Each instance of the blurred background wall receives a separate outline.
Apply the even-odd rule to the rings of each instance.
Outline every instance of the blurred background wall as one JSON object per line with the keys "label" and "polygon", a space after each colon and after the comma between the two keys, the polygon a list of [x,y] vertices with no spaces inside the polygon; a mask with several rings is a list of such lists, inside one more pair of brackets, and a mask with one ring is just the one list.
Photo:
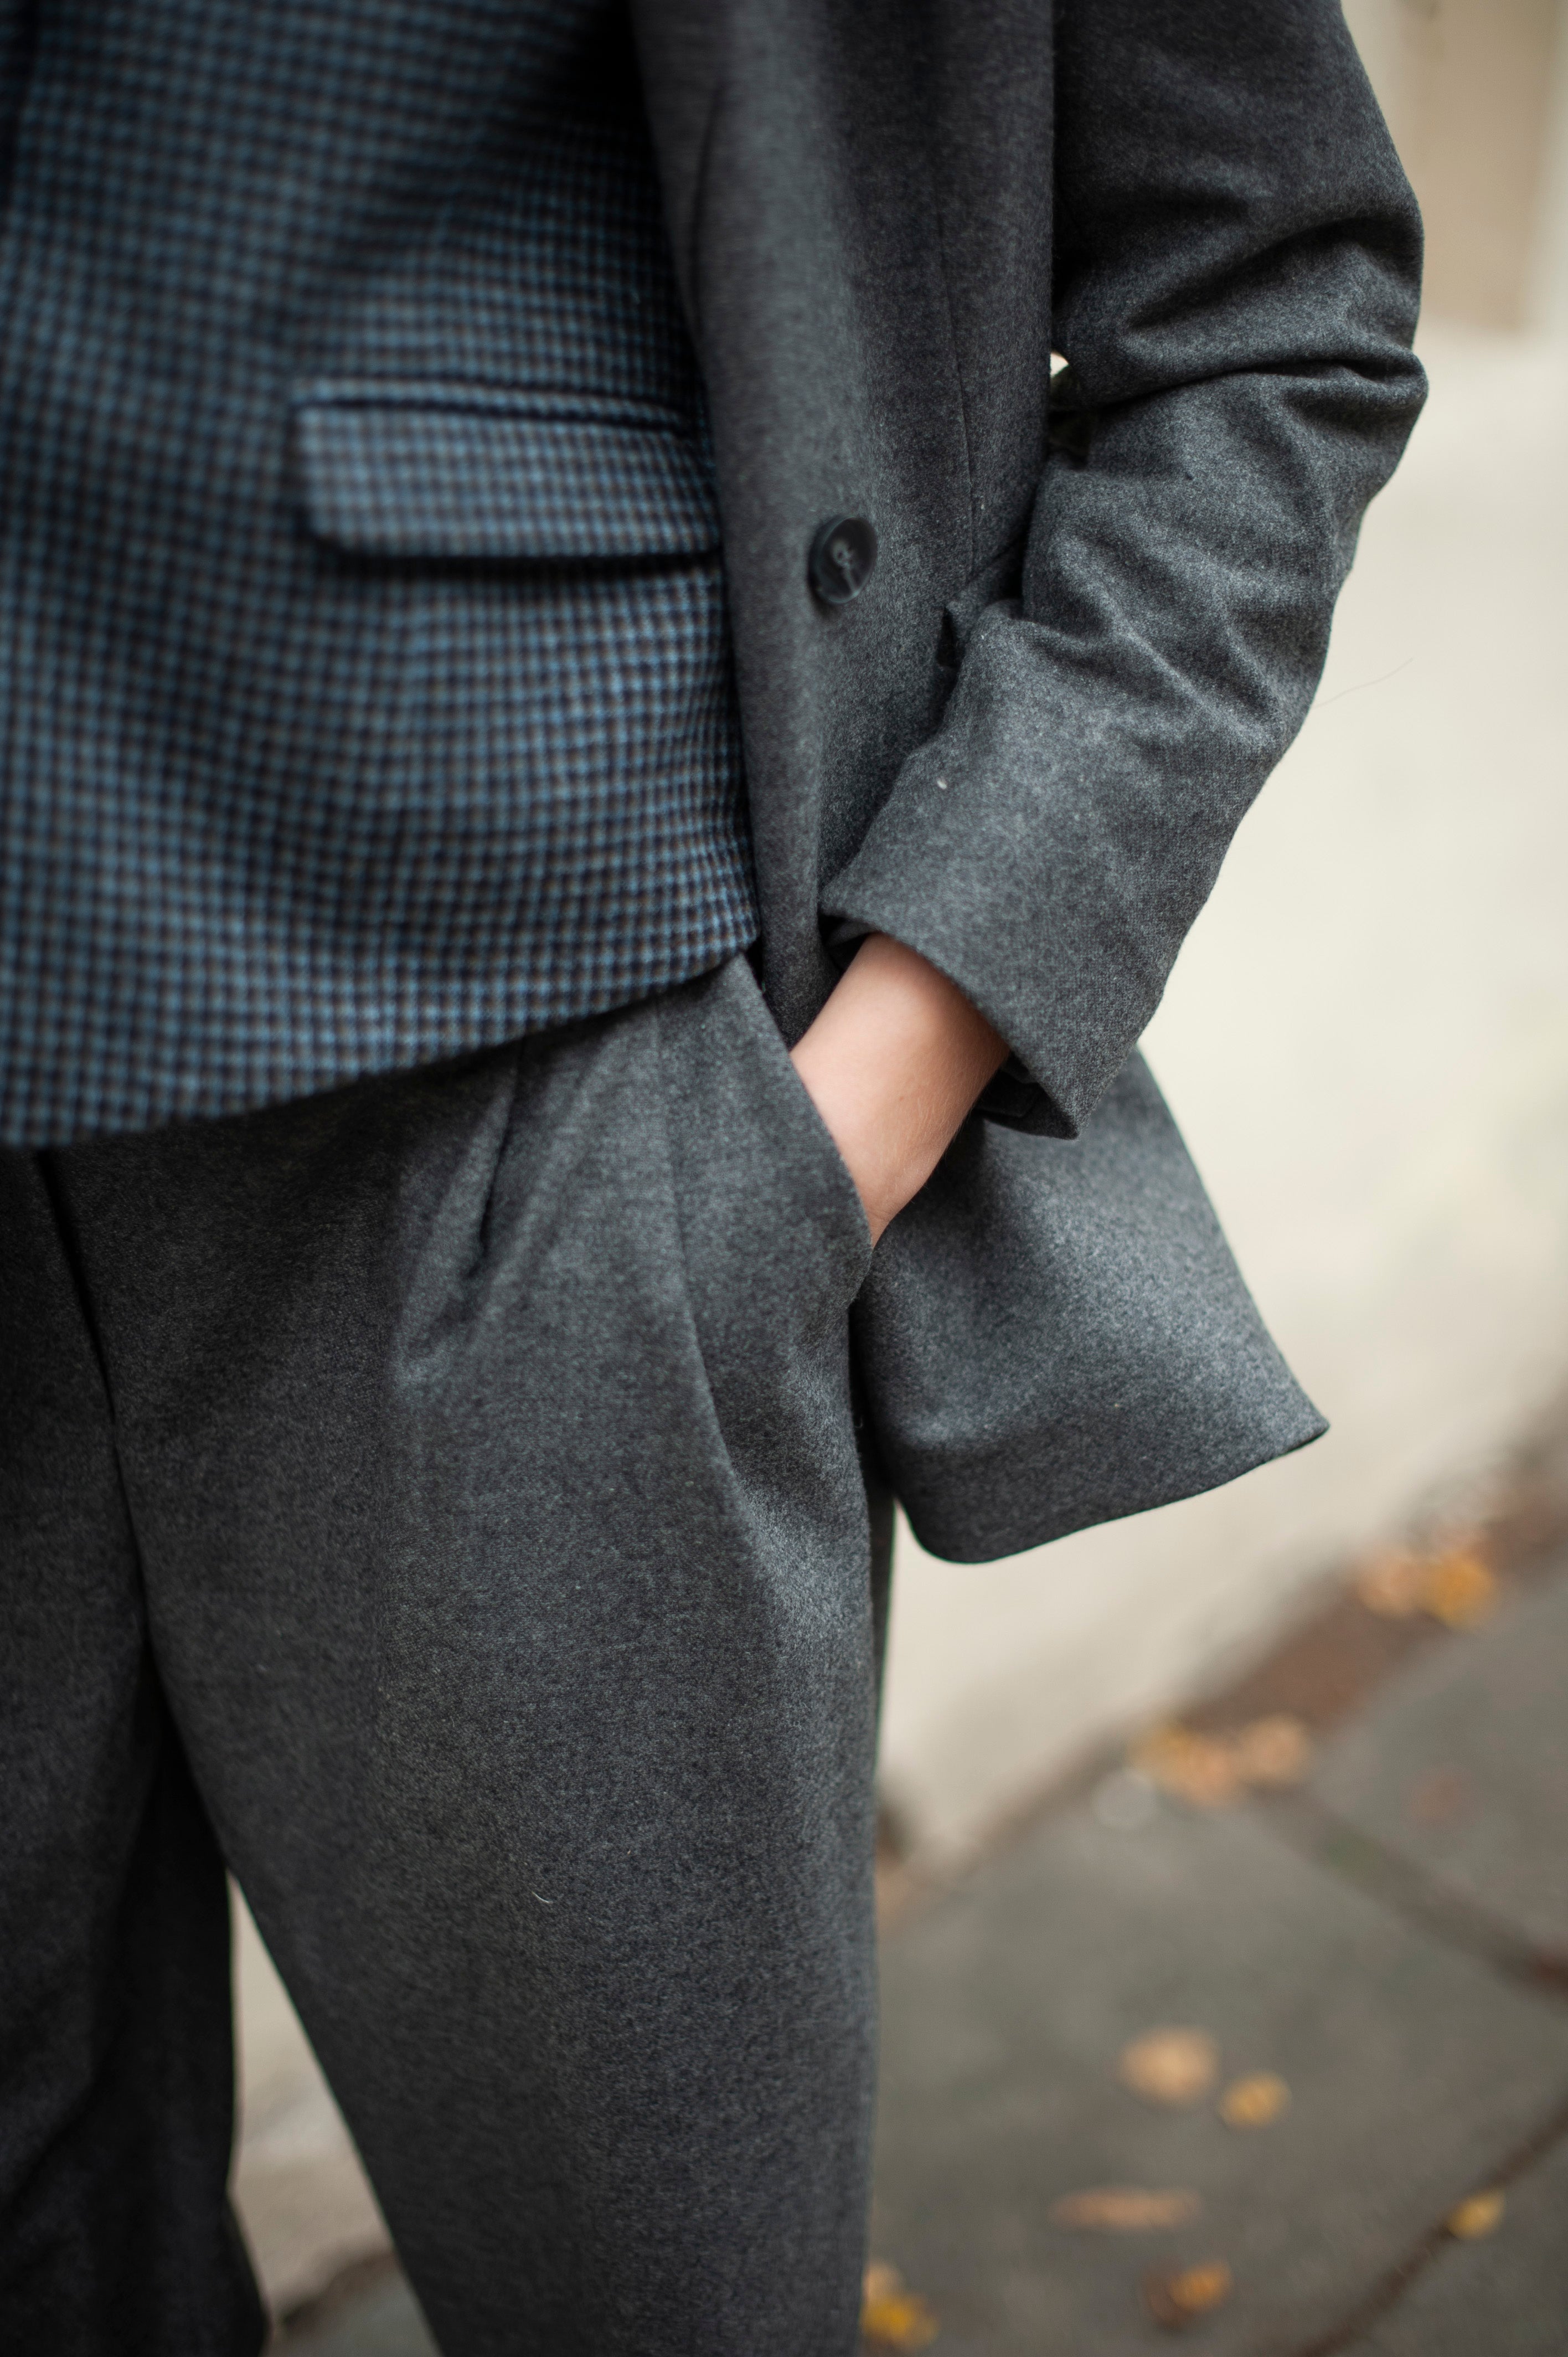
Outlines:
{"label": "blurred background wall", "polygon": [[886,1718],[885,1785],[896,1826],[918,1852],[961,1847],[1071,1760],[1269,1641],[1316,1580],[1423,1516],[1455,1514],[1568,1372],[1568,6],[1563,0],[1352,0],[1347,13],[1427,218],[1429,270],[1421,344],[1434,391],[1402,469],[1369,517],[1321,691],[1302,737],[1246,823],[1145,1042],[1271,1327],[1334,1427],[1326,1442],[1219,1493],[979,1570],[934,1563],[902,1534]]}

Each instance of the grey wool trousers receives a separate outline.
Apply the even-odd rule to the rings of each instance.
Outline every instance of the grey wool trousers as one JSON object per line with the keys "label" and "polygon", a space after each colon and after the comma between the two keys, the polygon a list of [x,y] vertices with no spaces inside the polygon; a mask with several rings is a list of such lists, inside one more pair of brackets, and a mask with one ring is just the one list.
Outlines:
{"label": "grey wool trousers", "polygon": [[855,2342],[873,2066],[871,1797],[875,1693],[873,1562],[886,1563],[886,1508],[858,1453],[845,1316],[870,1254],[854,1187],[794,1073],[744,958],[656,999],[451,1063],[243,1115],[0,1159],[0,1544],[4,1544],[0,2343],[9,2357],[249,2357],[263,2338],[255,2291],[224,2201],[231,2115],[225,1864],[242,1885],[359,2142],[412,2279],[449,2357],[846,2357]]}

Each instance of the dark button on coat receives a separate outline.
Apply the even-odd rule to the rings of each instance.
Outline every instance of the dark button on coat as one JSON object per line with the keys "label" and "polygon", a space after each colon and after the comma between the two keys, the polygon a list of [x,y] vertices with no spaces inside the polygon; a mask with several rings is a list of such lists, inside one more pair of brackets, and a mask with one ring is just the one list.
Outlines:
{"label": "dark button on coat", "polygon": [[808,576],[815,595],[826,605],[844,605],[861,594],[870,580],[876,564],[877,545],[874,526],[864,517],[840,517],[823,525],[812,540],[808,560]]}

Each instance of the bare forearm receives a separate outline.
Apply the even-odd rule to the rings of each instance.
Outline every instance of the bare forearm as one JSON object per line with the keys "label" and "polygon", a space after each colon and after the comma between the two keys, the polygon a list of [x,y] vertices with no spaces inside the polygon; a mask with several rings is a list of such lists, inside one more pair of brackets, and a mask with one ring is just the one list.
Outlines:
{"label": "bare forearm", "polygon": [[1005,1043],[956,986],[916,952],[886,936],[873,934],[865,941],[818,1017],[792,1050],[795,1067],[843,1155],[862,1196],[874,1240],[926,1181],[973,1103],[1007,1053]]}

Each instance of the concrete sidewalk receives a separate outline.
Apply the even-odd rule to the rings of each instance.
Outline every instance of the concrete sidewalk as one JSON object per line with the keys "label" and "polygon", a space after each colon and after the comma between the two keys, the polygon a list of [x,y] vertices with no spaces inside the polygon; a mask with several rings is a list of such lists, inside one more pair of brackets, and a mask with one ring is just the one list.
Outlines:
{"label": "concrete sidewalk", "polygon": [[[941,2357],[1133,2357],[1162,2341],[1144,2280],[1211,2265],[1230,2271],[1229,2296],[1194,2323],[1194,2339],[1220,2357],[1558,2357],[1568,2349],[1568,1576],[1567,1557],[1482,1633],[1450,1639],[1414,1663],[1326,1751],[1305,1790],[1209,1813],[1148,1797],[1123,1773],[1055,1813],[889,1942],[885,1975],[885,2072],[875,2242],[937,2312]],[[1146,2103],[1118,2082],[1118,2057],[1141,2035],[1174,2025],[1213,2040],[1213,2080],[1183,2106]],[[1105,2187],[1186,2196],[1190,2218],[1147,2233],[1073,2231],[1058,2204]],[[1282,2080],[1290,2101],[1267,2126],[1226,2126],[1221,2091],[1259,2072]],[[1466,2198],[1498,2191],[1504,2202],[1461,2212]],[[1491,2229],[1466,2242],[1444,2222]]]}
{"label": "concrete sidewalk", "polygon": [[[1559,1534],[1505,1570],[1500,1606],[1483,1626],[1455,1634],[1427,1618],[1391,1622],[1343,1596],[1240,1689],[1190,1716],[1200,1742],[1236,1744],[1225,1732],[1291,1701],[1320,1734],[1306,1781],[1214,1808],[1184,1804],[1152,1776],[1103,1761],[947,1889],[909,1892],[884,1945],[884,2082],[873,2248],[918,2298],[884,2304],[882,2349],[932,2347],[935,2357],[1135,2357],[1164,2343],[1158,2309],[1217,2357],[1564,2357],[1568,2323],[1568,1555]],[[432,2345],[389,2259],[348,2284],[279,2341],[295,2357],[428,2357]],[[1198,2062],[1184,2104],[1151,2103],[1121,2083],[1118,2062],[1132,2041],[1171,2028],[1203,2034],[1155,2055]],[[1165,2222],[1130,2232],[1073,2224],[1072,2198],[1110,2189],[1163,2197]],[[1284,2106],[1262,2126],[1226,2125],[1224,2090],[1261,2075],[1252,2107]],[[1227,2285],[1202,2314],[1179,2297]]]}

